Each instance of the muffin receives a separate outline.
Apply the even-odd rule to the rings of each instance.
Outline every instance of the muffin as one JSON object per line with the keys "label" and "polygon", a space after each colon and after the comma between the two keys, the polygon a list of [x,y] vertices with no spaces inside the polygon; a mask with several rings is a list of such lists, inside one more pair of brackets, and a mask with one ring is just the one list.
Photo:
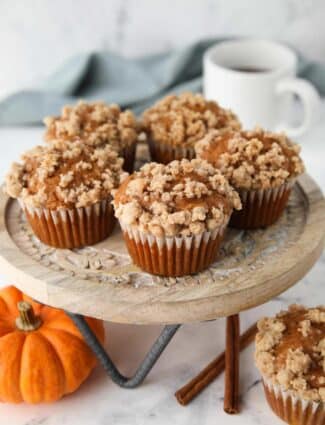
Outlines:
{"label": "muffin", "polygon": [[115,219],[112,204],[111,191],[119,186],[127,175],[122,169],[123,159],[118,157],[117,153],[108,145],[93,148],[80,141],[61,141],[57,140],[55,144],[38,146],[22,155],[22,162],[13,164],[10,171],[6,177],[5,190],[11,197],[17,198],[36,236],[43,242],[51,246],[62,248],[76,248],[93,244],[107,237],[112,231]]}
{"label": "muffin", "polygon": [[270,225],[278,220],[285,208],[290,194],[291,189],[295,182],[297,176],[304,172],[304,167],[299,155],[300,147],[292,142],[284,135],[270,132],[257,128],[253,131],[227,132],[221,135],[217,132],[212,131],[196,144],[195,149],[197,157],[208,161],[214,166],[220,169],[223,174],[227,177],[231,185],[239,192],[243,206],[242,210],[234,212],[229,225],[242,229],[262,228]]}
{"label": "muffin", "polygon": [[108,144],[124,158],[124,163],[123,168],[129,172],[133,171],[137,141],[145,134],[140,132],[140,127],[130,109],[122,112],[119,106],[115,104],[107,105],[102,102],[87,103],[80,101],[76,105],[63,107],[61,115],[57,117],[46,117],[43,122],[46,126],[45,141],[50,142],[57,139],[70,141],[75,140],[82,140],[90,146],[95,147]]}
{"label": "muffin", "polygon": [[256,350],[255,355],[257,367],[262,375],[266,397],[271,408],[280,418],[290,424],[299,425],[323,425],[325,421],[325,306],[309,309],[294,304],[286,311],[280,313],[274,318],[265,318],[258,322],[258,332],[256,336]]}
{"label": "muffin", "polygon": [[191,159],[195,157],[194,147],[195,143],[204,137],[209,130],[214,129],[221,131],[228,129],[238,130],[241,126],[237,118],[231,111],[221,108],[217,103],[205,100],[201,94],[184,93],[178,96],[170,95],[165,97],[143,113],[142,120],[143,127],[146,132],[149,144],[150,153],[153,160],[165,164],[173,160],[179,160],[184,158]]}
{"label": "muffin", "polygon": [[137,172],[128,177],[114,194],[115,215],[119,220],[129,253],[135,264],[147,272],[163,276],[181,276],[196,273],[206,268],[216,259],[221,241],[233,208],[241,208],[239,197],[219,171],[205,161],[184,159],[180,161],[173,161],[166,165],[155,163],[147,163]]}

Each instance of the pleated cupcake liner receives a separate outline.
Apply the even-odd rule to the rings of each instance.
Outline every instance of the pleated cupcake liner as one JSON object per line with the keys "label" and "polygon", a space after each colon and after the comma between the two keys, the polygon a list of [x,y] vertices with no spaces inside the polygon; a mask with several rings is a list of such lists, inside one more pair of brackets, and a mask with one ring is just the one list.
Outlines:
{"label": "pleated cupcake liner", "polygon": [[264,391],[269,405],[275,414],[288,424],[301,425],[325,425],[325,402],[317,402],[310,400],[302,399],[290,390],[286,391],[282,389],[268,380],[263,378]]}
{"label": "pleated cupcake liner", "polygon": [[225,233],[225,226],[212,231],[206,231],[198,235],[189,237],[157,237],[151,234],[144,233],[132,227],[120,223],[128,251],[134,263],[143,270],[151,274],[169,277],[176,277],[198,273],[206,268],[217,259],[219,248]]}
{"label": "pleated cupcake liner", "polygon": [[287,204],[291,190],[295,182],[293,179],[276,188],[255,190],[250,190],[236,189],[240,196],[242,203],[242,210],[237,211],[233,211],[230,221],[230,226],[241,229],[253,229],[266,227],[275,223],[281,216]]}
{"label": "pleated cupcake liner", "polygon": [[123,166],[123,170],[129,173],[132,173],[134,168],[135,159],[136,153],[136,147],[137,145],[138,144],[134,143],[129,146],[124,147],[119,154],[123,157],[124,161]]}
{"label": "pleated cupcake liner", "polygon": [[174,160],[188,159],[190,160],[195,158],[195,153],[194,148],[188,147],[175,147],[160,143],[158,143],[150,139],[149,142],[149,148],[151,157],[153,161],[161,163],[166,164]]}
{"label": "pleated cupcake liner", "polygon": [[112,232],[115,222],[113,206],[111,204],[111,199],[107,199],[89,206],[71,209],[67,209],[61,208],[56,210],[52,210],[44,208],[36,208],[26,205],[21,199],[19,202],[34,233],[43,243],[58,248],[68,249],[81,247],[94,244],[106,238]]}

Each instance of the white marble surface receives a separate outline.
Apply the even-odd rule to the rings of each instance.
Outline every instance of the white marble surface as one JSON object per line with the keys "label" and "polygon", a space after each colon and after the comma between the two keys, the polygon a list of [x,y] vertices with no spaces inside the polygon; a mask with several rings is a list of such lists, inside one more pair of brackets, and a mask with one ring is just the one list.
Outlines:
{"label": "white marble surface", "polygon": [[250,0],[99,0],[92,2],[85,0],[27,0],[0,0],[0,48],[1,54],[0,97],[18,89],[36,84],[69,57],[81,51],[100,50],[111,50],[127,56],[141,55],[181,46],[201,38],[210,37],[236,35],[273,38],[291,43],[309,57],[324,59],[325,45],[325,28],[323,24],[325,15],[325,2],[321,0],[274,0],[270,1]]}
{"label": "white marble surface", "polygon": [[[6,425],[104,425],[163,425],[170,422],[176,425],[212,425],[216,424],[267,425],[274,425],[282,423],[275,417],[266,404],[258,373],[253,364],[253,347],[247,348],[241,357],[241,375],[242,413],[236,416],[228,416],[222,411],[223,385],[223,376],[219,377],[211,386],[187,407],[180,407],[172,394],[197,373],[223,349],[224,332],[222,319],[217,321],[183,326],[176,335],[143,385],[135,390],[124,390],[115,386],[98,367],[87,382],[74,394],[66,397],[55,404],[35,406],[0,404],[0,423]],[[137,326],[106,324],[107,336],[106,346],[123,373],[130,374],[142,358],[161,328],[156,326]],[[325,253],[315,266],[299,284],[267,304],[243,313],[241,317],[243,330],[261,316],[274,313],[294,302],[315,305],[325,301],[324,283],[325,267]],[[11,161],[18,157],[20,152],[40,141],[42,129],[33,127],[26,128],[0,128],[1,153],[0,158],[0,178],[2,179]],[[309,172],[324,190],[325,186],[325,144],[324,139],[325,123],[322,119],[310,133],[300,139],[303,149],[302,154]],[[0,271],[0,285],[15,284],[7,281]],[[323,101],[321,117],[325,117],[325,101]]]}

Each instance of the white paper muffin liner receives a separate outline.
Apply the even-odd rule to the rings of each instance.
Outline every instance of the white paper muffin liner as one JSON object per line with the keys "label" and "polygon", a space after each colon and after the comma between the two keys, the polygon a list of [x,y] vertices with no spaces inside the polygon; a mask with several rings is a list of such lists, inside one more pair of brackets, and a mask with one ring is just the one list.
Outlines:
{"label": "white paper muffin liner", "polygon": [[240,196],[242,203],[242,210],[236,211],[233,212],[230,222],[230,226],[245,229],[251,229],[269,226],[277,221],[283,212],[286,206],[292,188],[295,183],[295,179],[292,179],[276,188],[253,190],[236,189]]}
{"label": "white paper muffin liner", "polygon": [[190,147],[182,147],[178,146],[174,147],[166,144],[158,143],[152,140],[149,140],[149,146],[151,157],[153,161],[161,163],[166,164],[174,160],[188,159],[190,160],[195,158],[195,153],[194,148]]}
{"label": "white paper muffin liner", "polygon": [[298,425],[325,425],[325,402],[317,402],[310,400],[303,399],[290,390],[284,390],[280,388],[280,386],[273,384],[270,380],[263,378],[264,389],[268,403],[276,415],[289,424]]}
{"label": "white paper muffin liner", "polygon": [[113,229],[115,221],[113,207],[111,204],[111,199],[107,199],[86,207],[82,207],[71,209],[67,209],[61,208],[56,210],[52,210],[44,208],[36,208],[28,205],[21,200],[19,202],[35,235],[43,242],[48,245],[59,248],[76,248],[94,244],[104,239],[110,234]]}
{"label": "white paper muffin liner", "polygon": [[226,226],[210,231],[206,231],[196,236],[184,237],[157,237],[151,234],[142,232],[133,227],[120,223],[129,253],[135,264],[145,271],[154,274],[164,276],[180,276],[194,274],[208,267],[216,258],[218,253],[219,247],[224,235]]}

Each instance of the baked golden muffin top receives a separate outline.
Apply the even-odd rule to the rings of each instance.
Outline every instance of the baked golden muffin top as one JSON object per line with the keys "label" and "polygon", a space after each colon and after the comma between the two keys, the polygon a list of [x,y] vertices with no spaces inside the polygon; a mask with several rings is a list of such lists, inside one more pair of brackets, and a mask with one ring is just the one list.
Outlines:
{"label": "baked golden muffin top", "polygon": [[208,161],[216,167],[220,169],[234,187],[245,189],[265,189],[278,187],[288,181],[293,179],[304,172],[304,165],[299,155],[300,149],[299,145],[295,144],[284,134],[274,133],[257,128],[252,131],[228,132],[222,134],[212,131],[195,145],[196,156]]}
{"label": "baked golden muffin top", "polygon": [[45,118],[46,131],[44,137],[47,143],[57,139],[64,140],[83,140],[87,145],[96,146],[107,143],[119,152],[126,147],[136,143],[141,134],[140,126],[131,110],[122,111],[118,105],[114,104],[108,105],[102,102],[87,103],[80,100],[78,103],[72,106],[64,106],[60,116],[50,116]]}
{"label": "baked golden muffin top", "polygon": [[144,129],[149,137],[156,142],[176,147],[189,147],[193,148],[195,143],[199,140],[204,137],[207,132],[212,129],[223,130],[229,128],[237,130],[242,128],[236,116],[229,110],[224,109],[215,102],[205,100],[202,95],[188,92],[178,95],[169,95],[163,98],[150,108],[145,111],[142,116],[142,122]]}
{"label": "baked golden muffin top", "polygon": [[122,225],[129,226],[135,226],[139,230],[146,233],[150,233],[157,237],[190,236],[200,234],[205,231],[211,231],[226,225],[233,208],[240,209],[241,205],[239,197],[222,174],[206,161],[198,160],[188,160],[184,159],[180,161],[173,161],[167,165],[152,163],[145,164],[141,169],[128,177],[114,194],[114,200],[115,212]]}
{"label": "baked golden muffin top", "polygon": [[325,306],[309,309],[302,306],[294,305],[287,311],[280,312],[275,318],[264,318],[258,322],[258,332],[256,338],[256,349],[255,356],[257,366],[264,378],[279,386],[283,389],[292,391],[304,399],[319,401],[325,401]]}
{"label": "baked golden muffin top", "polygon": [[28,207],[52,209],[83,207],[93,204],[102,200],[110,198],[112,190],[118,187],[127,174],[122,171],[123,159],[119,158],[117,153],[108,145],[91,147],[80,141],[56,141],[55,147],[50,145],[37,146],[23,154],[20,163],[13,163],[5,181],[5,190],[12,198],[18,198]]}

